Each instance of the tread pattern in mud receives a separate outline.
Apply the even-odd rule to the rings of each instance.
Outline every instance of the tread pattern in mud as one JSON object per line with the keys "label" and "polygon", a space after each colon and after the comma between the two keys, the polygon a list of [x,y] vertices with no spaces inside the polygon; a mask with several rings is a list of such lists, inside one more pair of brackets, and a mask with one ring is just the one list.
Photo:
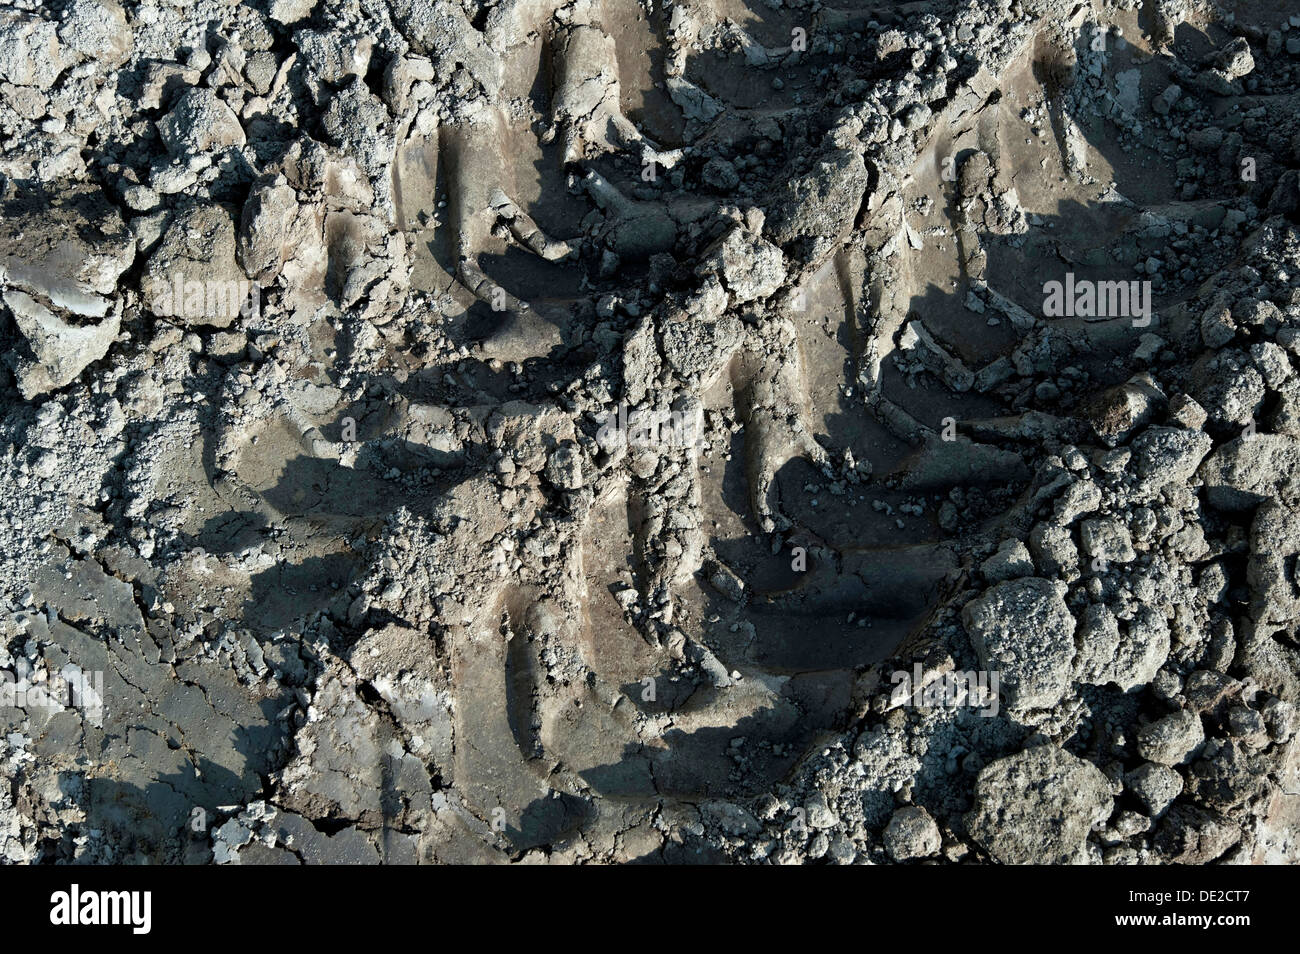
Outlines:
{"label": "tread pattern in mud", "polygon": [[57,0],[0,11],[0,330],[4,343],[0,540],[1,859],[9,862],[388,863],[1199,863],[1296,861],[1300,498],[1293,480],[1300,435],[1300,8],[1292,3],[873,2],[557,0],[202,0],[181,10],[150,0]]}

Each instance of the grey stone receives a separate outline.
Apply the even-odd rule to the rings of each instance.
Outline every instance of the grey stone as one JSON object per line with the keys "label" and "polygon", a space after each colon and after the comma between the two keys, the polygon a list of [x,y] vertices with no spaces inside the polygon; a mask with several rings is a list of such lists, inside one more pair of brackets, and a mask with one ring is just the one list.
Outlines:
{"label": "grey stone", "polygon": [[741,304],[770,296],[782,286],[786,278],[784,259],[779,249],[755,234],[738,226],[728,232],[705,256],[700,267],[701,272],[716,272],[735,303]]}
{"label": "grey stone", "polygon": [[1139,755],[1151,761],[1173,766],[1185,764],[1197,750],[1204,740],[1204,733],[1198,714],[1189,710],[1180,710],[1141,728],[1137,733],[1136,746]]}
{"label": "grey stone", "polygon": [[1128,563],[1136,557],[1129,531],[1125,525],[1117,519],[1108,517],[1085,520],[1080,525],[1080,533],[1083,552],[1087,557],[1107,563]]}
{"label": "grey stone", "polygon": [[116,0],[72,0],[65,9],[63,21],[59,28],[59,37],[68,48],[81,55],[99,60],[109,67],[119,66],[129,58],[133,48],[133,36],[122,7]]}
{"label": "grey stone", "polygon": [[1213,446],[1212,438],[1202,432],[1166,427],[1150,427],[1131,442],[1132,455],[1130,464],[1139,481],[1141,488],[1148,492],[1153,493],[1169,483],[1184,483],[1190,479]]}
{"label": "grey stone", "polygon": [[1278,499],[1267,499],[1258,507],[1250,529],[1250,547],[1247,568],[1247,580],[1251,588],[1251,614],[1256,621],[1281,625],[1300,616],[1300,597],[1295,576],[1296,561],[1300,554],[1300,512]]}
{"label": "grey stone", "polygon": [[1068,529],[1052,523],[1039,522],[1030,533],[1029,546],[1040,573],[1046,576],[1062,576],[1076,570],[1079,560],[1078,550]]}
{"label": "grey stone", "polygon": [[1112,679],[1122,689],[1129,690],[1144,686],[1151,682],[1167,659],[1171,648],[1170,628],[1161,611],[1154,607],[1144,604],[1127,624],[1113,663]]}
{"label": "grey stone", "polygon": [[975,788],[975,808],[965,817],[970,834],[995,860],[1005,864],[1064,864],[1080,862],[1083,848],[1092,827],[1108,818],[1114,805],[1108,780],[1097,767],[1047,743],[995,761],[980,771]]}
{"label": "grey stone", "polygon": [[1300,471],[1300,440],[1282,435],[1258,433],[1237,438],[1222,445],[1202,465],[1199,475],[1204,484],[1208,501],[1217,508],[1232,511],[1248,509],[1277,494],[1284,484]]}
{"label": "grey stone", "polygon": [[1148,761],[1127,775],[1125,779],[1126,790],[1132,793],[1142,807],[1144,812],[1153,819],[1158,819],[1182,792],[1184,787],[1182,776],[1175,770],[1165,765]]}
{"label": "grey stone", "polygon": [[1021,541],[1012,538],[1003,542],[996,552],[982,563],[980,569],[985,579],[992,583],[996,583],[1015,578],[1033,575],[1034,566],[1027,548]]}
{"label": "grey stone", "polygon": [[248,296],[258,291],[250,285],[235,259],[235,227],[230,211],[219,205],[195,207],[176,216],[166,230],[158,246],[149,259],[142,281],[142,295],[145,306],[158,316],[179,319],[180,323],[227,327],[244,311]]}
{"label": "grey stone", "polygon": [[244,145],[245,133],[235,112],[210,89],[197,86],[186,91],[168,114],[158,121],[158,129],[163,142],[172,154],[184,156],[199,154],[227,147]]}
{"label": "grey stone", "polygon": [[934,820],[924,808],[916,806],[906,806],[895,811],[884,831],[882,836],[886,849],[895,861],[908,861],[932,856],[937,854],[942,844],[940,832]]}
{"label": "grey stone", "polygon": [[1074,664],[1076,681],[1100,686],[1114,679],[1115,659],[1120,643],[1120,634],[1118,622],[1112,611],[1103,604],[1090,604],[1080,619],[1075,636],[1077,652]]}
{"label": "grey stone", "polygon": [[809,174],[792,179],[769,216],[768,225],[777,244],[784,246],[797,243],[810,245],[809,254],[815,257],[817,250],[839,241],[839,236],[852,225],[868,185],[867,169],[859,152],[840,149],[829,151]]}
{"label": "grey stone", "polygon": [[1001,672],[1001,690],[1009,706],[1017,708],[1045,708],[1056,704],[1069,686],[1073,656],[1075,622],[1054,583],[1039,577],[999,583],[963,609],[962,620],[982,666],[987,670]]}
{"label": "grey stone", "polygon": [[3,302],[9,308],[35,359],[30,362],[19,355],[17,373],[20,391],[28,399],[68,384],[78,376],[87,365],[104,357],[120,329],[120,313],[116,311],[95,323],[80,325],[69,323],[25,293],[12,289],[3,292]]}
{"label": "grey stone", "polygon": [[22,13],[5,11],[0,13],[0,77],[11,84],[46,89],[52,85],[63,70],[70,66],[75,58],[66,54],[59,40],[56,26],[53,22]]}
{"label": "grey stone", "polygon": [[47,300],[53,308],[84,317],[104,317],[110,309],[109,297],[117,291],[120,275],[134,263],[136,242],[118,210],[92,185],[75,185],[62,190],[56,199],[24,189],[0,207],[0,283],[17,287]]}

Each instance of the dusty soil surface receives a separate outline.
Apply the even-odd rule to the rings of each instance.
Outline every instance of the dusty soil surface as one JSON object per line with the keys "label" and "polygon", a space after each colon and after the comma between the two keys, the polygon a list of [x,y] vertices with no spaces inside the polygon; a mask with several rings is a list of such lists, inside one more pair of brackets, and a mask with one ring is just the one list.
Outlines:
{"label": "dusty soil surface", "polygon": [[0,13],[0,702],[0,860],[17,863],[1295,863],[1300,846],[1300,1],[925,0],[903,3],[785,0],[12,0]]}

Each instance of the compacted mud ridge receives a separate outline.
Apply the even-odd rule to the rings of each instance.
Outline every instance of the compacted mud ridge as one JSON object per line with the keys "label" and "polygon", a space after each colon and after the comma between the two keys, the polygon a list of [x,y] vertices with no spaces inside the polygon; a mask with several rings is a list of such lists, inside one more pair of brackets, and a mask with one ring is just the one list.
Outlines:
{"label": "compacted mud ridge", "polygon": [[1275,863],[1300,858],[1300,1],[822,0],[7,0],[0,12],[0,761],[0,860],[17,863]]}

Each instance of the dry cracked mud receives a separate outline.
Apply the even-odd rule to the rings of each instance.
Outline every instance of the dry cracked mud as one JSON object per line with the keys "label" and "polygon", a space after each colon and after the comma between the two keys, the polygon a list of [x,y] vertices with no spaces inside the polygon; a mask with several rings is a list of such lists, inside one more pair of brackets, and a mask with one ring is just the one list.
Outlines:
{"label": "dry cracked mud", "polygon": [[1300,4],[1292,0],[838,0],[195,0],[11,0],[0,13],[0,633],[0,860],[13,863],[1295,863],[1300,849]]}

